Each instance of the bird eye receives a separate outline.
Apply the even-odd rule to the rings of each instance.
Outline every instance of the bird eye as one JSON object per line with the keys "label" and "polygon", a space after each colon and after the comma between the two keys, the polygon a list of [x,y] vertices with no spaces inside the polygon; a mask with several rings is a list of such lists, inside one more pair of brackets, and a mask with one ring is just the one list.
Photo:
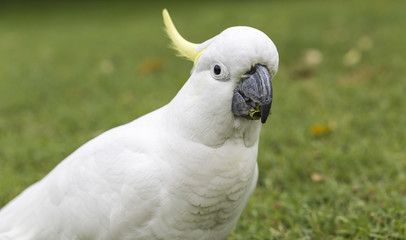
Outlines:
{"label": "bird eye", "polygon": [[220,66],[216,64],[213,69],[215,75],[219,75],[221,72],[221,67]]}
{"label": "bird eye", "polygon": [[228,70],[226,66],[220,63],[215,63],[212,65],[211,72],[214,79],[225,81],[229,79],[229,74]]}

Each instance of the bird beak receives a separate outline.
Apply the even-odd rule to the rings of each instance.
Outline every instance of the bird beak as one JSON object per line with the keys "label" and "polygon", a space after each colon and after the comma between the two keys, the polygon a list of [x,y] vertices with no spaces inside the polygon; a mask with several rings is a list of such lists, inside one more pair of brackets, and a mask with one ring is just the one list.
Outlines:
{"label": "bird beak", "polygon": [[261,119],[261,123],[265,123],[269,115],[272,103],[273,95],[272,85],[271,81],[271,77],[267,67],[259,64],[257,64],[248,72],[246,74],[239,84],[235,89],[232,101],[232,111],[234,115],[243,117],[247,119],[254,120]]}

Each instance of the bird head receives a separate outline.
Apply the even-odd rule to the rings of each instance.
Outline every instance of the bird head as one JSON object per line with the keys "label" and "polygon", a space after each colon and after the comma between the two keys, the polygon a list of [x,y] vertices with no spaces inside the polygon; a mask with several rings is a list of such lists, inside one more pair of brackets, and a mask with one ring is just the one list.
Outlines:
{"label": "bird head", "polygon": [[248,121],[260,120],[265,123],[269,115],[273,99],[272,80],[278,69],[279,58],[277,50],[271,39],[264,33],[254,28],[241,26],[228,28],[216,36],[200,44],[191,43],[183,38],[176,29],[166,9],[164,9],[163,14],[165,27],[168,35],[172,39],[173,46],[179,54],[194,62],[191,76],[185,86],[190,98],[201,97],[199,103],[201,109],[210,109],[209,114],[213,117],[220,115],[230,118]]}

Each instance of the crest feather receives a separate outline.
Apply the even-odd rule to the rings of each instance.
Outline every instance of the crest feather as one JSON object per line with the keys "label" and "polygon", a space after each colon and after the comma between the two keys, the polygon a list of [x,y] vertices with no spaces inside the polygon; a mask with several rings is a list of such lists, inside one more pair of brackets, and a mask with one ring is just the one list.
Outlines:
{"label": "crest feather", "polygon": [[196,63],[198,59],[202,53],[202,51],[198,51],[196,50],[199,45],[199,44],[192,43],[184,39],[179,33],[175,27],[167,10],[168,9],[164,9],[163,12],[163,17],[165,28],[166,31],[173,44],[173,48],[177,50],[180,55],[183,56]]}

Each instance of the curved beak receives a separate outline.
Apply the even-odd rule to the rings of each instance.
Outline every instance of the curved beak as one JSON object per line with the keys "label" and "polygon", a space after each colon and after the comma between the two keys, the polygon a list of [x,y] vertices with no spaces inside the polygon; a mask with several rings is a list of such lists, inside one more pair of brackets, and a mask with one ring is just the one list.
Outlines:
{"label": "curved beak", "polygon": [[261,65],[257,64],[249,71],[241,81],[239,85],[235,88],[233,97],[232,102],[232,111],[234,115],[243,117],[247,119],[254,120],[261,119],[261,123],[265,123],[269,115],[272,103],[273,95],[272,85],[271,80],[270,74],[266,66]]}

